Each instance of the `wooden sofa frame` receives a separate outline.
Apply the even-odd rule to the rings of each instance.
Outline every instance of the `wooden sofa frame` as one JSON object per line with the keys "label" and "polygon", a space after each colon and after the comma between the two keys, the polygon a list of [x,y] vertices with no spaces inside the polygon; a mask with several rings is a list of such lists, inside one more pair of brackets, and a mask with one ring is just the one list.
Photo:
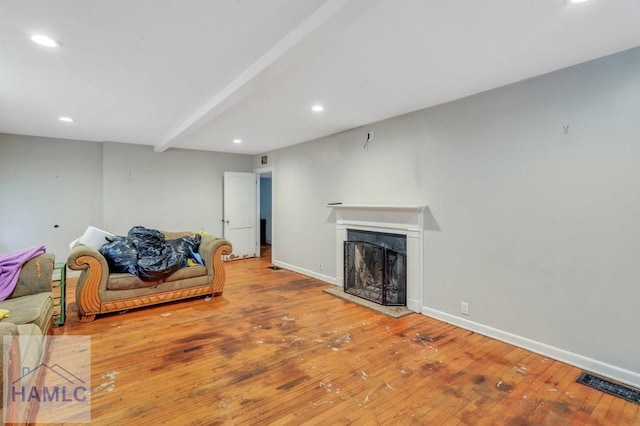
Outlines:
{"label": "wooden sofa frame", "polygon": [[[80,246],[73,248],[69,256],[67,265],[71,270],[81,270],[76,289],[76,301],[81,322],[90,322],[94,320],[96,315],[142,307],[183,299],[205,295],[218,296],[222,295],[226,278],[222,256],[230,254],[232,250],[231,243],[226,240],[206,234],[202,236],[199,252],[205,264],[210,281],[206,284],[188,285],[188,279],[182,281],[187,284],[179,289],[163,290],[161,285],[141,288],[138,292],[132,289],[121,293],[127,295],[121,298],[117,297],[119,290],[107,290],[109,271],[107,261],[98,250],[87,246]],[[165,232],[166,238],[171,239],[193,234],[188,232]]]}

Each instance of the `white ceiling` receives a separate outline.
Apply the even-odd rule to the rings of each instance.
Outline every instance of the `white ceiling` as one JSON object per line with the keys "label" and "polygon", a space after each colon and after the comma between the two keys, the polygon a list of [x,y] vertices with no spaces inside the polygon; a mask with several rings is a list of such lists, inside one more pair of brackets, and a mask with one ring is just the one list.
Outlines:
{"label": "white ceiling", "polygon": [[[108,141],[150,145],[157,151],[176,148],[255,154],[310,140],[543,74],[640,45],[640,0],[596,0],[572,5],[566,0],[94,0],[0,0],[0,132],[92,141]],[[44,48],[29,41],[32,33],[46,33],[63,44],[57,49]],[[316,114],[309,109],[315,103],[322,103],[327,110]],[[58,116],[74,117],[74,123],[59,122]],[[239,137],[243,144],[231,143]]]}

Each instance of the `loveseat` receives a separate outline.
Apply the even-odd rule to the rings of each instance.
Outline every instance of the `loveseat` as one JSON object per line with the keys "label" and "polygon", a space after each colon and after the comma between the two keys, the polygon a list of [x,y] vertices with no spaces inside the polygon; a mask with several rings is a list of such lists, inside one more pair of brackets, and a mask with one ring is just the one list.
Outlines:
{"label": "loveseat", "polygon": [[[53,320],[52,278],[55,258],[53,254],[41,254],[28,261],[22,266],[15,289],[6,299],[0,302],[0,309],[7,309],[10,315],[0,321],[0,346],[7,362],[7,371],[0,362],[0,376],[3,382],[0,391],[2,398],[11,396],[11,384],[29,389],[38,378],[38,374],[25,374],[25,371],[34,371],[45,359],[47,347],[46,335],[52,334]],[[27,423],[32,406],[20,398],[20,390],[14,392],[17,397],[9,404],[3,399],[4,404],[0,409],[0,416],[12,423]],[[7,393],[3,391],[7,384]],[[7,412],[2,412],[4,406]]]}
{"label": "loveseat", "polygon": [[[231,242],[208,234],[202,235],[198,253],[204,262],[204,266],[199,265],[183,267],[167,277],[156,281],[144,281],[131,273],[110,273],[107,260],[98,250],[92,247],[81,245],[74,247],[70,252],[67,263],[69,269],[81,271],[76,288],[76,301],[81,322],[92,322],[96,315],[146,306],[203,295],[218,296],[222,294],[226,278],[222,256],[232,252]],[[195,235],[191,232],[163,232],[167,240]]]}

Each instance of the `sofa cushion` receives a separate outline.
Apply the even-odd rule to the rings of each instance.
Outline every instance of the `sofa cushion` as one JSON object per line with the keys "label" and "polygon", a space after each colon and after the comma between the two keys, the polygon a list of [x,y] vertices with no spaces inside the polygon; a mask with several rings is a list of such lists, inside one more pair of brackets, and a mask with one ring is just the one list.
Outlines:
{"label": "sofa cushion", "polygon": [[107,290],[129,290],[147,287],[157,286],[163,282],[170,282],[199,277],[206,276],[207,272],[206,267],[198,265],[197,266],[185,267],[178,270],[161,281],[144,281],[134,275],[126,273],[111,273],[108,278],[107,285]]}
{"label": "sofa cushion", "polygon": [[208,275],[203,276],[168,282],[159,283],[153,286],[142,288],[114,291],[105,291],[100,293],[100,295],[102,302],[117,302],[131,298],[138,298],[148,296],[156,296],[163,293],[184,290],[192,290],[198,287],[206,286],[211,284],[211,279]]}
{"label": "sofa cushion", "polygon": [[163,281],[145,281],[141,280],[138,276],[132,274],[126,273],[112,273],[108,275],[107,288],[109,290],[126,290],[146,287],[155,286]]}
{"label": "sofa cushion", "polygon": [[195,266],[185,267],[178,270],[169,276],[164,279],[165,282],[169,282],[198,277],[207,275],[207,269],[203,266],[197,265]]}
{"label": "sofa cushion", "polygon": [[0,308],[10,310],[10,316],[2,321],[10,322],[17,325],[33,324],[39,328],[44,334],[50,323],[53,312],[52,292],[45,292],[36,294],[24,296],[0,302]]}

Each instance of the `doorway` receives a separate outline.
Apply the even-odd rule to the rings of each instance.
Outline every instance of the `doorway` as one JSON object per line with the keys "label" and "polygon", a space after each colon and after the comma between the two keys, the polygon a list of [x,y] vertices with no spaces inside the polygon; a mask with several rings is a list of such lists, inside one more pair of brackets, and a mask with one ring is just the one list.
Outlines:
{"label": "doorway", "polygon": [[260,257],[272,258],[273,238],[273,216],[272,212],[273,204],[273,166],[253,170],[258,176],[258,196],[257,205],[258,205],[259,239]]}

